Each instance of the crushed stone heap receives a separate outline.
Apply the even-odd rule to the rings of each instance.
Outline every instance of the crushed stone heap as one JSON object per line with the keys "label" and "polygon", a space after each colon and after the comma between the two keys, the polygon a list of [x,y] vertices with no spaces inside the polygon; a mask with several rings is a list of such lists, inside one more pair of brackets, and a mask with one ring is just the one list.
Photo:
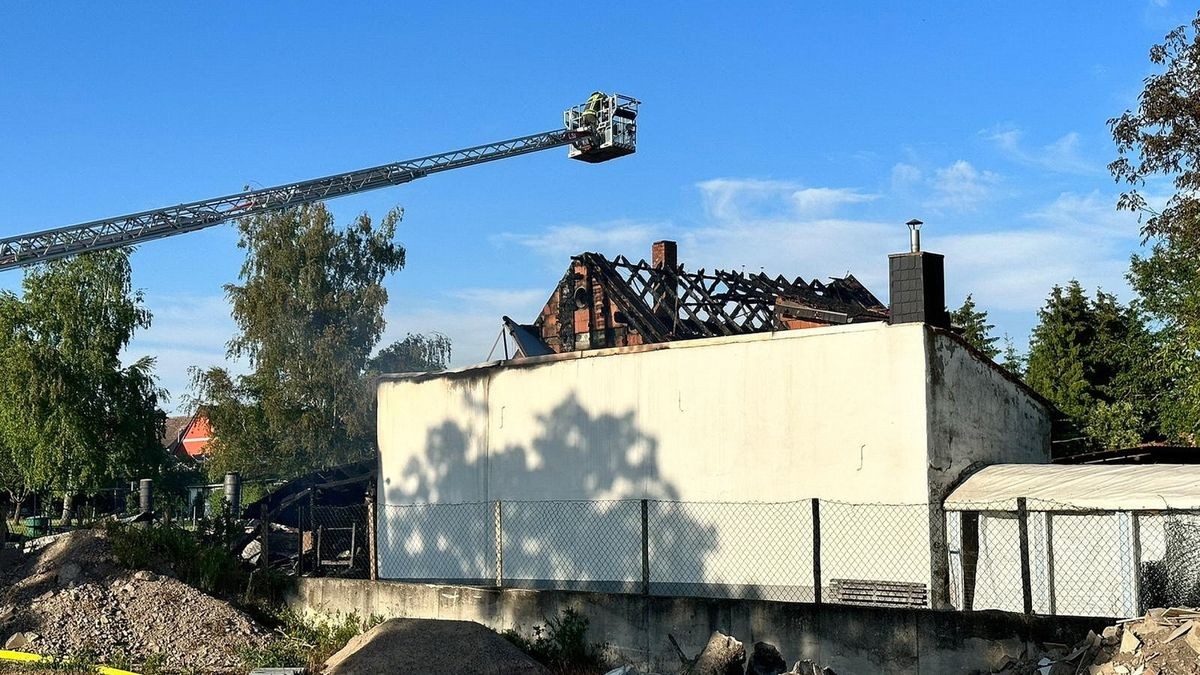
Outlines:
{"label": "crushed stone heap", "polygon": [[271,638],[270,632],[228,603],[208,595],[176,579],[148,571],[131,572],[118,567],[105,532],[94,530],[81,530],[60,537],[46,547],[24,556],[10,549],[0,556],[0,635],[7,647],[56,657],[87,653],[104,663],[120,660],[144,663],[151,658],[169,671],[235,672],[240,670],[240,653],[245,649],[264,646]]}

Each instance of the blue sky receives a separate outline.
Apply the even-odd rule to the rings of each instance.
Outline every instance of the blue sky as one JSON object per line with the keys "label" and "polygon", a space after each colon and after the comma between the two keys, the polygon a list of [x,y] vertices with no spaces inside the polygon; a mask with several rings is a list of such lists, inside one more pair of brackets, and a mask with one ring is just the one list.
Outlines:
{"label": "blue sky", "polygon": [[[1105,121],[1131,106],[1150,67],[1146,51],[1169,29],[1192,18],[1195,7],[1133,0],[1126,2],[1000,3],[611,3],[574,9],[564,4],[486,3],[416,7],[414,3],[174,3],[4,4],[0,10],[0,235],[10,235],[382,163],[556,128],[563,108],[602,88],[643,99],[637,155],[597,166],[568,161],[560,150],[467,169],[329,203],[341,221],[402,205],[407,212],[398,238],[408,247],[409,265],[389,280],[388,341],[411,331],[440,331],[452,337],[457,365],[483,360],[499,329],[500,315],[532,320],[573,253],[588,250],[644,257],[653,239],[675,238],[685,264],[822,278],[851,271],[884,298],[887,253],[905,250],[908,219],[925,220],[924,248],[945,253],[951,307],[969,292],[1022,347],[1049,287],[1072,278],[1128,296],[1122,274],[1139,243],[1137,219],[1113,210],[1117,189],[1104,167],[1115,156]],[[242,258],[231,226],[146,244],[134,256],[135,284],[144,290],[156,323],[130,346],[130,356],[157,355],[161,380],[179,404],[190,366],[224,363],[224,344],[234,332],[221,286],[234,281]],[[0,286],[16,289],[21,274],[8,271]]]}

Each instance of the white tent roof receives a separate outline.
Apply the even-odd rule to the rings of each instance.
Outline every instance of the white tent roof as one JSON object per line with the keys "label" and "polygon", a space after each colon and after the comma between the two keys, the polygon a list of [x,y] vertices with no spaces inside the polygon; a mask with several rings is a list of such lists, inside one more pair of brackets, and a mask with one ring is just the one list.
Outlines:
{"label": "white tent roof", "polygon": [[945,508],[952,511],[1015,511],[1017,497],[1027,497],[1027,508],[1043,510],[1135,510],[1200,509],[1200,465],[1090,465],[1005,464],[986,467],[965,480],[944,502]]}

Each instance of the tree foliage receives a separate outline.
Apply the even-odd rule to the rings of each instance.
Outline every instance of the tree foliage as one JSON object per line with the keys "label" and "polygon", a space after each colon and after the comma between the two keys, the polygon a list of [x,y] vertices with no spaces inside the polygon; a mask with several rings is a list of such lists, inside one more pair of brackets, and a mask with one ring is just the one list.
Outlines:
{"label": "tree foliage", "polygon": [[[1119,155],[1109,166],[1112,175],[1125,186],[1117,207],[1140,214],[1143,238],[1152,245],[1148,256],[1134,256],[1129,277],[1145,311],[1160,327],[1158,348],[1152,359],[1153,367],[1168,378],[1169,388],[1161,406],[1162,427],[1170,437],[1191,442],[1200,441],[1200,264],[1200,119],[1200,24],[1200,13],[1189,25],[1176,28],[1150,50],[1150,62],[1162,70],[1147,77],[1136,108],[1108,121]],[[1170,193],[1161,206],[1152,196],[1160,191]]]}
{"label": "tree foliage", "polygon": [[1099,291],[1089,299],[1077,281],[1071,281],[1066,288],[1055,286],[1039,314],[1039,322],[1032,333],[1025,379],[1030,386],[1055,404],[1094,445],[1108,448],[1123,447],[1159,437],[1156,393],[1162,379],[1147,366],[1155,348],[1154,337],[1136,308],[1122,305],[1113,295]]}
{"label": "tree foliage", "polygon": [[148,328],[152,319],[139,291],[132,290],[128,250],[109,250],[48,263],[31,269],[24,277],[21,297],[8,293],[0,294],[0,441],[6,486],[18,498],[27,490],[83,491],[157,470],[164,458],[159,442],[165,416],[157,404],[162,393],[156,383],[153,358],[143,358],[126,367],[119,357],[137,329]]}
{"label": "tree foliage", "polygon": [[987,322],[988,316],[986,311],[977,309],[972,294],[968,294],[965,299],[963,305],[950,313],[950,319],[953,326],[961,329],[963,338],[971,345],[993,360],[999,355],[1000,351],[995,345],[999,338],[990,335],[995,326]]}
{"label": "tree foliage", "polygon": [[383,309],[388,299],[382,280],[405,264],[405,249],[393,241],[401,210],[390,211],[377,225],[364,213],[345,229],[335,228],[332,214],[320,203],[239,220],[240,246],[247,252],[238,283],[225,286],[239,331],[228,347],[229,357],[247,359],[251,372],[238,377],[218,368],[193,373],[194,401],[204,407],[215,430],[210,471],[215,474],[235,469],[250,475],[289,475],[362,458],[372,452],[374,431],[370,389],[364,377],[369,357],[384,329]]}
{"label": "tree foliage", "polygon": [[1024,378],[1026,371],[1026,357],[1019,353],[1011,336],[1006,334],[1003,339],[1004,347],[1002,351],[1000,365],[1017,377]]}
{"label": "tree foliage", "polygon": [[439,333],[426,334],[411,334],[381,350],[369,363],[368,368],[370,372],[379,374],[384,373],[434,372],[444,370],[448,367],[451,356],[451,344],[449,338]]}

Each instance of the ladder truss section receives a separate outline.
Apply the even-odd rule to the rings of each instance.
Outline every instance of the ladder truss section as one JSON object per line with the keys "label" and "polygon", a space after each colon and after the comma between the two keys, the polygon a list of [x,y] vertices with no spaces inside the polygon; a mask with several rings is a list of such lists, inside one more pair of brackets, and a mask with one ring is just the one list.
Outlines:
{"label": "ladder truss section", "polygon": [[592,131],[562,129],[324,177],[117,217],[0,239],[0,270],[35,264],[90,251],[119,247],[207,228],[226,221],[409,182],[430,174],[577,143],[590,144],[594,141]]}

